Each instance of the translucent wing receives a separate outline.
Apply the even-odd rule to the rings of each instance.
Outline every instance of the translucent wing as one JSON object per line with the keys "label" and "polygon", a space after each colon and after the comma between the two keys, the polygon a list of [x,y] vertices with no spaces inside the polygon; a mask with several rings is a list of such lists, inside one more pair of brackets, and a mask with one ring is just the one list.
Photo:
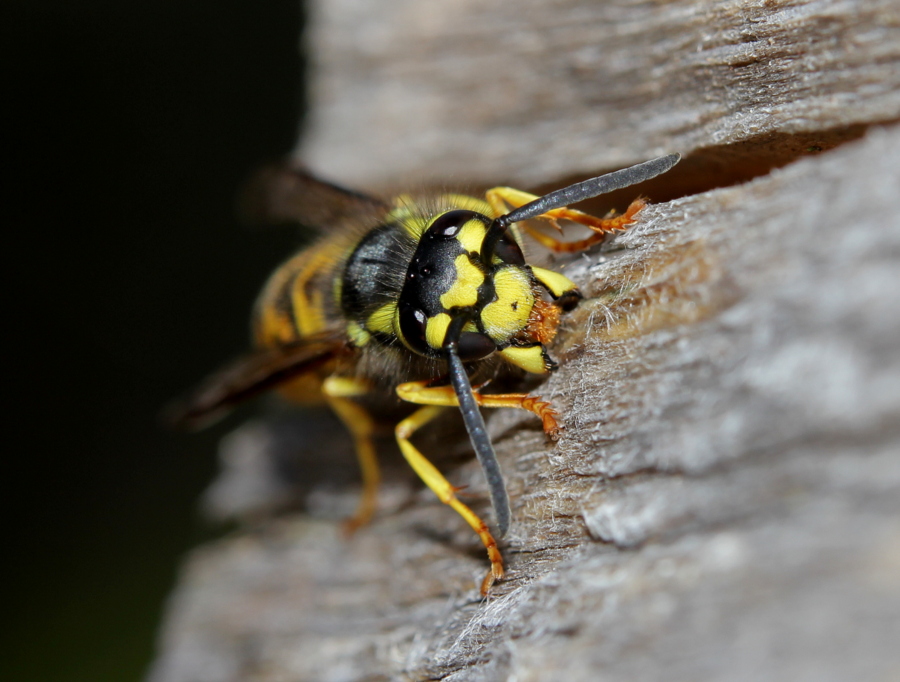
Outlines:
{"label": "translucent wing", "polygon": [[166,410],[166,419],[176,427],[201,428],[223,415],[234,406],[302,374],[313,371],[347,351],[345,344],[338,338],[323,335],[306,339],[296,344],[259,350],[242,357],[211,376],[186,400]]}
{"label": "translucent wing", "polygon": [[387,204],[375,198],[330,183],[317,178],[302,169],[285,165],[277,165],[264,168],[255,175],[243,190],[240,202],[241,214],[246,221],[254,225],[277,224],[297,224],[321,231],[329,231],[350,223],[374,224],[389,208]]}

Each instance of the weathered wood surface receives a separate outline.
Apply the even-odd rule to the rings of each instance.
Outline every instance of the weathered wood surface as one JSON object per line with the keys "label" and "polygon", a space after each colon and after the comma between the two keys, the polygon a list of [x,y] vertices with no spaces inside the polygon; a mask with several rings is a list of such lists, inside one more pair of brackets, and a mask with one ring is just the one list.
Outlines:
{"label": "weathered wood surface", "polygon": [[[564,267],[590,297],[570,316],[554,350],[563,367],[540,388],[565,415],[566,431],[558,444],[549,443],[526,415],[500,411],[488,422],[512,493],[514,525],[503,547],[511,572],[485,603],[475,589],[487,565],[476,538],[456,515],[403,478],[391,482],[380,518],[348,541],[334,521],[296,513],[264,522],[194,552],[171,602],[151,682],[439,679],[466,680],[888,680],[900,675],[900,263],[900,127],[869,128],[900,114],[900,11],[896,2],[642,3],[372,3],[337,0],[317,6],[312,41],[319,67],[311,129],[302,151],[312,168],[363,187],[390,186],[406,177],[545,184],[582,171],[594,172],[674,149],[688,154],[684,171],[648,191],[657,200],[634,229]],[[478,510],[489,515],[483,481],[474,461],[444,469]],[[318,507],[346,504],[350,495],[318,492]],[[779,168],[809,149],[860,138]]]}
{"label": "weathered wood surface", "polygon": [[[404,180],[496,184],[499,180],[521,186],[638,162],[669,151],[707,150],[709,170],[696,180],[705,183],[712,175],[721,185],[746,171],[764,171],[768,162],[783,162],[809,145],[827,146],[854,132],[852,126],[900,119],[900,3],[896,0],[732,0],[713,2],[679,0],[590,2],[585,0],[392,1],[328,0],[311,4],[312,107],[299,155],[317,171],[358,187],[391,186]],[[738,145],[737,153],[719,154],[721,146]]]}

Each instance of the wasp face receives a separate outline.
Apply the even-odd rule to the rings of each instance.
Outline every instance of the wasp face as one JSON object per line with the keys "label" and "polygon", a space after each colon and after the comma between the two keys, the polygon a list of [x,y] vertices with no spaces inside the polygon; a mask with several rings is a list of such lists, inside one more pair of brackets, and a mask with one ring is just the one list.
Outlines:
{"label": "wasp face", "polygon": [[472,210],[457,209],[444,212],[435,218],[422,234],[406,273],[405,281],[397,304],[396,321],[400,338],[409,349],[421,355],[436,357],[440,355],[451,318],[462,315],[469,319],[459,339],[459,355],[465,361],[479,360],[509,345],[511,338],[525,328],[534,303],[534,279],[527,267],[521,250],[512,238],[505,235],[497,242],[488,261],[482,248],[492,218]]}

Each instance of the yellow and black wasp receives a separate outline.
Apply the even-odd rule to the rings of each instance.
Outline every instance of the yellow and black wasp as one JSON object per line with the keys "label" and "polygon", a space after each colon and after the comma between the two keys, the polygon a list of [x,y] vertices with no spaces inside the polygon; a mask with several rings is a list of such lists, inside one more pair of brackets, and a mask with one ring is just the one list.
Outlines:
{"label": "yellow and black wasp", "polygon": [[[557,368],[546,348],[555,336],[561,313],[576,307],[581,295],[573,282],[561,274],[527,263],[522,250],[523,231],[554,252],[581,250],[634,223],[644,200],[635,200],[624,214],[601,219],[568,207],[577,202],[648,180],[671,169],[681,157],[672,154],[563,188],[540,197],[507,187],[490,188],[483,198],[448,193],[424,198],[401,195],[387,203],[328,184],[295,170],[289,177],[282,212],[295,212],[299,221],[322,232],[318,241],[280,266],[265,284],[252,314],[256,350],[211,378],[187,404],[180,421],[197,424],[244,399],[274,387],[300,402],[327,402],[352,434],[363,476],[363,494],[352,525],[367,523],[375,508],[379,471],[373,440],[375,422],[365,402],[392,393],[419,407],[395,426],[396,439],[406,460],[439,499],[457,511],[480,536],[492,565],[480,588],[483,594],[504,574],[503,560],[488,525],[456,497],[455,489],[411,441],[412,435],[447,407],[457,405],[488,483],[501,538],[510,524],[510,507],[500,468],[478,407],[510,407],[528,410],[541,419],[544,431],[553,438],[560,426],[551,404],[527,393],[487,393],[481,388],[505,366],[511,365],[532,374],[545,374]],[[527,224],[533,219],[574,221],[595,231],[588,238],[566,243]]]}

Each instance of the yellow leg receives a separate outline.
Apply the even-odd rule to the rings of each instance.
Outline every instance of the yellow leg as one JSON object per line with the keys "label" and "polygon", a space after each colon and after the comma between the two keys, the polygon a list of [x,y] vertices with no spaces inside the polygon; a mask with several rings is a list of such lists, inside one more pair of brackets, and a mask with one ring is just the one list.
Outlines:
{"label": "yellow leg", "polygon": [[354,515],[344,523],[346,532],[351,533],[371,520],[377,505],[377,495],[380,482],[380,472],[375,449],[372,440],[374,425],[369,413],[351,399],[370,392],[370,387],[367,383],[356,379],[333,376],[324,380],[322,390],[332,409],[345,425],[353,437],[355,448],[363,479],[363,488],[358,507]]}
{"label": "yellow leg", "polygon": [[[525,224],[521,225],[532,237],[546,248],[555,252],[572,252],[582,250],[604,239],[605,235],[611,232],[625,229],[636,222],[636,216],[646,204],[645,200],[639,198],[634,200],[623,215],[600,218],[566,207],[552,210],[538,217],[548,221],[559,229],[555,221],[563,219],[587,226],[597,233],[585,239],[570,242],[566,242],[536,230]],[[485,196],[497,216],[508,212],[508,207],[517,208],[540,197],[523,191],[507,187],[496,187],[486,191]]]}
{"label": "yellow leg", "polygon": [[481,594],[486,596],[492,584],[503,577],[504,571],[502,558],[495,541],[486,524],[467,506],[456,498],[456,490],[427,458],[418,451],[409,440],[415,431],[435,418],[441,411],[442,407],[434,405],[421,408],[399,423],[395,430],[396,438],[403,455],[416,473],[437,496],[444,503],[451,507],[466,520],[479,536],[486,548],[491,565],[491,569],[485,577],[481,586]]}
{"label": "yellow leg", "polygon": [[[409,463],[419,476],[438,497],[441,501],[455,509],[478,534],[487,550],[492,569],[486,576],[481,587],[482,594],[486,595],[493,582],[503,577],[503,567],[502,558],[493,537],[485,523],[455,496],[455,490],[437,469],[408,441],[411,435],[418,429],[433,419],[445,407],[458,405],[458,400],[451,386],[429,386],[427,381],[402,383],[395,389],[400,398],[411,403],[427,405],[397,425],[396,434],[400,448]],[[548,402],[527,394],[506,394],[482,395],[477,391],[473,391],[476,402],[483,407],[510,407],[528,410],[541,418],[544,430],[549,435],[555,438],[559,430],[556,414]]]}
{"label": "yellow leg", "polygon": [[[482,394],[475,390],[473,394],[478,405],[491,408],[504,407],[522,409],[533,413],[541,419],[543,428],[546,434],[555,439],[560,429],[556,413],[548,402],[529,394]],[[429,386],[427,382],[407,382],[397,386],[396,391],[401,399],[415,404],[449,406],[459,405],[456,396],[451,386]]]}

